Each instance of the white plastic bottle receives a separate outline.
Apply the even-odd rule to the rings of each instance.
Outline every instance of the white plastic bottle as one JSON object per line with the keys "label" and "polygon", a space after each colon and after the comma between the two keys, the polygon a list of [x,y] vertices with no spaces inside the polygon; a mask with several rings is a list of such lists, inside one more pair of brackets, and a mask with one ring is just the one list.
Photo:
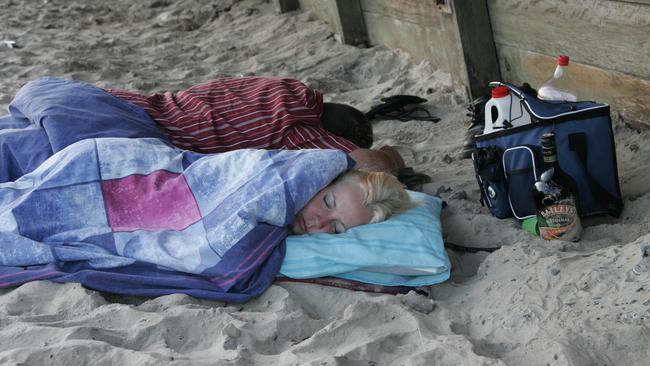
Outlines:
{"label": "white plastic bottle", "polygon": [[569,64],[569,56],[561,55],[557,59],[557,65],[553,77],[544,83],[538,90],[538,98],[543,100],[554,101],[568,101],[573,102],[577,101],[577,97],[576,84],[568,73],[567,68]]}
{"label": "white plastic bottle", "polygon": [[492,89],[491,94],[491,99],[485,104],[485,122],[483,134],[487,134],[496,131],[500,131],[508,128],[515,127],[531,123],[531,119],[529,113],[523,106],[519,98],[512,96],[508,88],[504,86],[497,86]]}

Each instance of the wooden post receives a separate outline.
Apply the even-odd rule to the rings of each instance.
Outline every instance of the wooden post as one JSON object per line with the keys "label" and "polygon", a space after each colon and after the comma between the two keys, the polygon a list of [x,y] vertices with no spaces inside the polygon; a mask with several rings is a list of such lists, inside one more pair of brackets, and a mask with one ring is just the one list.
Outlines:
{"label": "wooden post", "polygon": [[471,99],[487,94],[489,91],[488,82],[501,80],[500,70],[486,0],[444,0],[452,2],[452,16],[459,34],[462,59],[456,61],[464,63],[464,75],[460,75],[460,82],[464,84]]}
{"label": "wooden post", "polygon": [[299,9],[299,0],[273,0],[274,7],[276,12],[280,14],[292,11]]}
{"label": "wooden post", "polygon": [[336,32],[340,37],[342,43],[352,45],[367,45],[368,41],[368,37],[363,16],[363,12],[361,7],[360,0],[335,0],[336,12],[339,24],[335,25]]}

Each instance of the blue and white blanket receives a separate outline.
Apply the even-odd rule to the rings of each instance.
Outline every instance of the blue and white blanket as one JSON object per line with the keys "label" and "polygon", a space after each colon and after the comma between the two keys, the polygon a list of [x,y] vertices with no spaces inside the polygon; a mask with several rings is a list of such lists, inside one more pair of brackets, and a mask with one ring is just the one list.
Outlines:
{"label": "blue and white blanket", "polygon": [[265,290],[278,272],[284,255],[284,238],[296,212],[319,190],[349,166],[345,153],[333,150],[270,151],[258,150],[243,150],[211,155],[202,155],[176,149],[157,139],[102,138],[85,140],[74,144],[54,155],[34,171],[13,182],[0,184],[0,287],[12,286],[35,279],[47,279],[60,282],[80,282],[92,288],[117,293],[140,295],[159,295],[177,292],[224,301],[245,301]]}
{"label": "blue and white blanket", "polygon": [[[47,279],[58,282],[79,282],[92,288],[122,294],[153,296],[177,293],[224,301],[245,301],[260,294],[270,285],[277,274],[284,256],[287,227],[297,212],[314,194],[352,164],[346,154],[333,150],[270,151],[242,150],[222,154],[206,155],[179,150],[159,138],[84,138],[75,132],[86,131],[90,136],[98,123],[109,123],[118,133],[140,137],[155,133],[146,122],[129,131],[130,119],[110,118],[108,111],[100,122],[92,116],[93,97],[65,113],[50,113],[61,109],[56,105],[31,104],[30,99],[23,96],[20,112],[16,109],[5,124],[35,130],[40,125],[47,132],[43,140],[52,155],[33,170],[17,179],[0,184],[0,289],[39,279]],[[53,78],[54,85],[65,89],[68,85]],[[32,127],[19,125],[27,119]]]}

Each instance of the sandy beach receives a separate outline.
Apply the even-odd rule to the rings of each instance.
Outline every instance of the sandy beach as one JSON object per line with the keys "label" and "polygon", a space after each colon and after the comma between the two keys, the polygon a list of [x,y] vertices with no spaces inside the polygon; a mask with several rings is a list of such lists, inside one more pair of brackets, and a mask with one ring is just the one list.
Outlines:
{"label": "sandy beach", "polygon": [[452,280],[433,286],[431,299],[412,292],[404,295],[382,295],[300,283],[273,284],[261,297],[244,304],[229,304],[176,295],[148,298],[118,296],[94,291],[77,284],[34,282],[12,289],[0,289],[0,365],[512,365],[647,365],[650,340],[650,258],[646,258],[648,270],[637,275],[631,269],[642,260],[641,247],[650,244],[650,132],[635,130],[612,113],[620,181],[625,207],[620,218],[600,217],[585,219],[581,242],[544,241],[522,230],[515,219],[497,220],[481,205],[471,162],[458,157],[468,123],[466,101],[451,88],[450,76],[425,63],[415,63],[406,53],[380,47],[358,48],[340,44],[325,24],[302,10],[278,16],[267,1],[150,0],[136,1],[0,0],[0,40],[15,40],[16,49],[0,45],[0,109],[4,112],[17,90],[26,82],[44,76],[57,76],[89,82],[101,87],[126,89],[144,93],[182,89],[221,75],[270,75],[294,77],[323,92],[327,101],[350,103],[364,112],[390,94],[412,94],[428,99],[424,106],[434,115],[441,118],[440,122],[383,120],[374,123],[375,146],[395,145],[409,166],[432,177],[423,192],[440,195],[448,204],[442,216],[445,241],[468,246],[502,246],[495,253],[464,254],[452,253]]}

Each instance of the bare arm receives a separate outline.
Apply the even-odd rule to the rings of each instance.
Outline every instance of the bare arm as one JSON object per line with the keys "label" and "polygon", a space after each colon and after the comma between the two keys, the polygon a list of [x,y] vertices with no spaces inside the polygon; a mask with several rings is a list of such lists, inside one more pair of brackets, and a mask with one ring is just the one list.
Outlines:
{"label": "bare arm", "polygon": [[403,168],[405,164],[402,158],[396,150],[389,146],[382,146],[379,150],[367,149],[358,149],[353,151],[349,154],[357,163],[356,168],[374,171],[382,171],[392,173],[396,173],[399,169]]}

